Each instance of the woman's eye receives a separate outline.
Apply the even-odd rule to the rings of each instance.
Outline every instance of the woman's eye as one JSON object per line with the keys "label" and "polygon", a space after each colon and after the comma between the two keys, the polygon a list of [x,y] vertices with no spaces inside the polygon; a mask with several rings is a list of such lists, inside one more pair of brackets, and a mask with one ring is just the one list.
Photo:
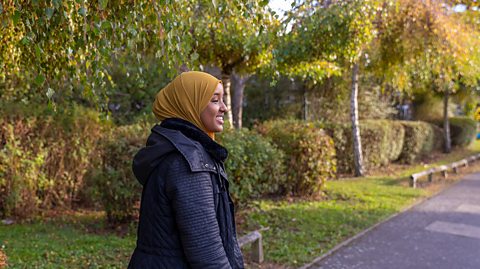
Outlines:
{"label": "woman's eye", "polygon": [[211,100],[211,102],[216,103],[220,102],[219,101],[218,99],[213,99],[215,100]]}

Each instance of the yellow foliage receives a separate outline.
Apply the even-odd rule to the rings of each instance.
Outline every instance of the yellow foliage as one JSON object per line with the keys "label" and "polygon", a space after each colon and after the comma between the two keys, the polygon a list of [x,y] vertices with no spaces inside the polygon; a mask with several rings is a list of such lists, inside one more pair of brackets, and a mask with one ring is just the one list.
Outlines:
{"label": "yellow foliage", "polygon": [[478,107],[475,112],[474,114],[474,118],[476,121],[480,121],[480,107]]}

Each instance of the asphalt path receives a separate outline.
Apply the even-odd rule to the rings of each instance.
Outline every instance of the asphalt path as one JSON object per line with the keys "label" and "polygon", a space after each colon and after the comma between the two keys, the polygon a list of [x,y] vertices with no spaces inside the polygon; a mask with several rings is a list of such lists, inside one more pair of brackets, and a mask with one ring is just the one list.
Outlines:
{"label": "asphalt path", "polygon": [[474,173],[466,176],[459,182],[437,195],[394,217],[383,223],[326,257],[318,260],[305,268],[312,269],[430,269],[480,269],[480,173]]}

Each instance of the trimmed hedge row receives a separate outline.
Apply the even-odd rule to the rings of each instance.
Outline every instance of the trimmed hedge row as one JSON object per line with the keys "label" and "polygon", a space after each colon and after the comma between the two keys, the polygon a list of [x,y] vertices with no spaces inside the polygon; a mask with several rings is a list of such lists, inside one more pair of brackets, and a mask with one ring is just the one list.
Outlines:
{"label": "trimmed hedge row", "polygon": [[423,122],[402,121],[401,123],[405,131],[405,140],[400,159],[401,162],[411,164],[421,157],[426,155],[436,150],[441,150],[443,145],[444,141],[443,131],[438,127],[434,125],[429,123]]}
{"label": "trimmed hedge row", "polygon": [[283,161],[285,154],[273,144],[270,139],[263,137],[254,131],[246,129],[239,130],[228,130],[218,135],[218,142],[224,146],[229,150],[229,156],[225,165],[227,174],[230,182],[231,182],[230,189],[234,201],[241,206],[246,205],[253,199],[270,194],[275,194],[281,191],[286,181],[285,172],[285,166]]}
{"label": "trimmed hedge row", "polygon": [[[386,165],[389,163],[398,159],[402,150],[405,132],[400,123],[395,121],[379,120],[360,121],[360,131],[364,164],[367,169]],[[350,124],[315,123],[317,126],[325,128],[334,140],[335,148],[337,153],[338,173],[349,173],[353,172],[353,152],[352,129]]]}
{"label": "trimmed hedge row", "polygon": [[[91,184],[93,196],[103,204],[109,223],[119,223],[129,221],[135,212],[134,204],[140,200],[141,186],[134,177],[131,168],[132,159],[138,150],[143,147],[150,131],[150,126],[143,124],[136,124],[116,128],[100,142],[102,155],[100,165],[93,171]],[[244,129],[239,131],[227,131],[218,136],[218,140],[222,142],[229,151],[229,157],[226,164],[227,174],[229,175],[230,187],[234,200],[238,205],[245,206],[253,199],[267,194],[276,193],[284,181],[283,153],[271,144],[269,140],[264,138],[255,132]]]}
{"label": "trimmed hedge row", "polygon": [[[364,165],[368,169],[384,166],[396,161],[404,163],[411,163],[425,155],[430,153],[435,150],[441,150],[443,143],[443,131],[435,125],[424,122],[402,121],[376,120],[366,120],[360,122],[360,130]],[[337,155],[338,169],[338,173],[352,173],[354,169],[352,132],[350,124],[315,123],[316,125],[327,130],[334,140]]]}
{"label": "trimmed hedge row", "polygon": [[[115,127],[99,120],[99,114],[77,106],[63,113],[56,113],[46,108],[31,109],[20,105],[2,106],[0,113],[0,217],[30,217],[43,208],[63,207],[68,208],[79,202],[90,204],[100,203],[106,211],[109,222],[122,222],[130,220],[135,211],[135,204],[139,201],[141,186],[137,182],[131,170],[132,156],[145,144],[151,125],[145,122],[123,127]],[[257,128],[258,132],[246,129],[226,131],[218,136],[218,141],[230,151],[226,166],[231,184],[232,195],[237,204],[245,206],[253,199],[271,194],[316,195],[320,194],[325,181],[335,177],[336,172],[348,173],[353,170],[351,131],[350,124],[307,123],[299,121],[280,120],[265,122]],[[377,167],[396,161],[412,163],[422,156],[442,147],[443,143],[442,129],[424,122],[411,122],[379,120],[367,120],[360,123],[364,157],[367,168]],[[454,145],[467,145],[474,138],[476,123],[470,119],[452,118],[452,137]]]}
{"label": "trimmed hedge row", "polygon": [[323,130],[319,129],[313,124],[290,120],[283,120],[279,121],[272,121],[266,122],[258,127],[260,133],[270,138],[279,148],[285,152],[286,158],[284,159],[285,165],[288,169],[286,173],[287,180],[284,186],[285,191],[294,195],[318,195],[326,180],[334,178],[336,173],[336,166],[335,149],[333,141]]}
{"label": "trimmed hedge row", "polygon": [[[34,216],[42,210],[57,207],[69,208],[78,203],[90,205],[100,204],[106,211],[108,219],[111,223],[128,221],[135,212],[134,204],[138,202],[141,192],[141,186],[134,177],[131,168],[132,157],[145,143],[151,127],[147,122],[128,126],[115,127],[99,120],[99,115],[87,109],[76,107],[62,113],[54,112],[47,108],[32,109],[20,105],[2,106],[0,113],[0,217],[13,217],[26,218]],[[239,131],[228,131],[218,137],[230,151],[230,156],[227,162],[227,171],[230,177],[232,194],[239,205],[247,205],[251,199],[264,195],[276,193],[283,187],[285,179],[284,153],[267,139],[254,131],[243,130]]]}
{"label": "trimmed hedge row", "polygon": [[[230,190],[237,205],[246,206],[254,199],[271,194],[284,194],[288,192],[298,195],[311,195],[317,193],[325,180],[335,176],[335,165],[333,141],[321,131],[313,127],[298,123],[291,123],[282,125],[281,129],[290,128],[294,130],[292,138],[285,133],[277,132],[280,128],[270,129],[269,137],[265,137],[254,131],[245,129],[235,131],[230,129],[218,135],[218,141],[229,150],[229,157],[226,163],[226,167],[230,182]],[[101,202],[107,213],[108,221],[112,223],[128,221],[134,213],[134,204],[138,201],[141,190],[130,169],[131,158],[144,144],[150,128],[137,125],[118,127],[100,141],[101,149],[101,161],[99,167],[92,172],[92,196]],[[284,142],[291,147],[284,147]],[[290,143],[293,137],[294,145]],[[287,164],[290,169],[286,172]]]}
{"label": "trimmed hedge row", "polygon": [[469,117],[454,117],[449,119],[450,123],[451,134],[452,140],[452,146],[467,146],[473,142],[476,136],[477,130],[477,122]]}

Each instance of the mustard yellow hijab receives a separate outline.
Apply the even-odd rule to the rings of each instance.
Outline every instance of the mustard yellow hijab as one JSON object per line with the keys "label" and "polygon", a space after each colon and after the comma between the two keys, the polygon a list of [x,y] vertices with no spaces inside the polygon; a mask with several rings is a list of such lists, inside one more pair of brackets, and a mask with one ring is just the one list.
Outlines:
{"label": "mustard yellow hijab", "polygon": [[168,118],[180,118],[190,122],[195,125],[209,135],[214,140],[214,132],[208,132],[200,118],[200,114],[206,107],[210,101],[214,93],[216,88],[221,81],[208,73],[195,71],[191,71],[182,73],[178,76],[165,87],[159,91],[153,104],[153,112],[158,120],[162,121]]}

